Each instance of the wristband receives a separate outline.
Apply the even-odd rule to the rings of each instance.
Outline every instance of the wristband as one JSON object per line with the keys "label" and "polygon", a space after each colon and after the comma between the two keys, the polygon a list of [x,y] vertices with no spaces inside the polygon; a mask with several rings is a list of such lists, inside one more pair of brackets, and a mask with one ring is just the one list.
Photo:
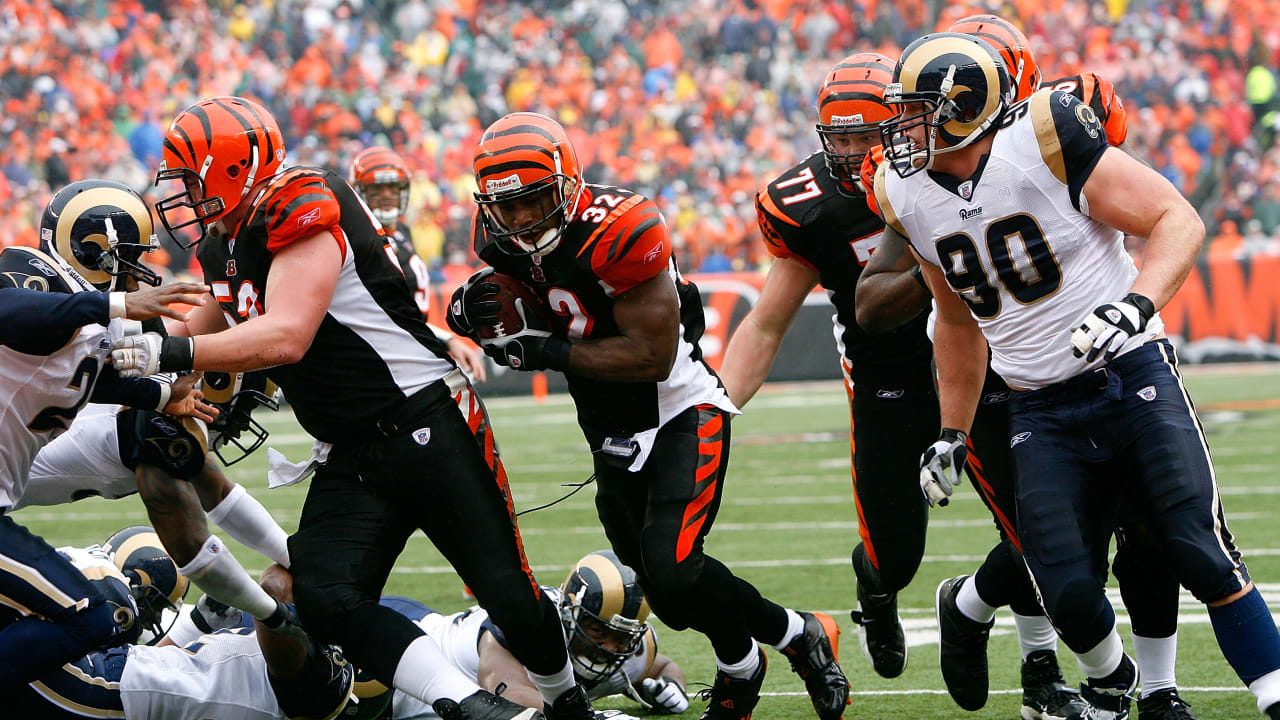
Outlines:
{"label": "wristband", "polygon": [[432,331],[437,339],[446,344],[446,345],[454,339],[456,335],[444,329],[432,324],[428,324],[428,326]]}
{"label": "wristband", "polygon": [[546,365],[547,369],[563,372],[569,370],[571,343],[557,337],[548,337],[544,347]]}
{"label": "wristband", "polygon": [[1156,311],[1153,302],[1145,296],[1140,294],[1132,292],[1125,296],[1124,300],[1138,309],[1144,319],[1149,319],[1154,316]]}
{"label": "wristband", "polygon": [[109,318],[113,319],[126,317],[126,292],[109,292]]}
{"label": "wristband", "polygon": [[177,371],[193,370],[194,339],[186,337],[167,337],[162,340],[159,361],[159,372]]}
{"label": "wristband", "polygon": [[155,409],[158,412],[163,412],[165,408],[169,403],[171,397],[172,391],[171,385],[166,383],[157,383],[160,391],[160,398]]}

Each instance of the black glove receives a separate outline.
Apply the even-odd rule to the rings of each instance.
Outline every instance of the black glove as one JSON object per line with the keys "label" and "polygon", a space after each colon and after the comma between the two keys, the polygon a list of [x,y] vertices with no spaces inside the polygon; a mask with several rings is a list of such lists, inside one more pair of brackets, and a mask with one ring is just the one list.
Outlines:
{"label": "black glove", "polygon": [[502,306],[497,300],[487,299],[497,295],[500,289],[497,285],[485,280],[495,272],[492,267],[487,267],[471,275],[464,283],[455,290],[451,297],[446,315],[447,324],[454,333],[476,340],[476,327],[497,323],[497,314]]}
{"label": "black glove", "polygon": [[1102,353],[1106,361],[1110,361],[1130,338],[1143,332],[1156,311],[1151,300],[1137,293],[1130,293],[1121,300],[1098,306],[1071,335],[1074,357],[1085,357],[1087,362],[1092,362]]}
{"label": "black glove", "polygon": [[548,331],[527,329],[500,341],[485,341],[482,345],[483,351],[498,364],[519,371],[553,370],[562,372],[568,369],[571,342],[552,336]]}

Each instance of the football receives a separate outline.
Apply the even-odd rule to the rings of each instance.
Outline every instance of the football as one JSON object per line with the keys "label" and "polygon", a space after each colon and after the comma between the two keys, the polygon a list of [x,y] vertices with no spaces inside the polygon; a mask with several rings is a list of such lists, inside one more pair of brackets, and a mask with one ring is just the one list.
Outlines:
{"label": "football", "polygon": [[537,329],[547,329],[549,325],[546,305],[535,289],[518,278],[500,273],[494,273],[484,280],[498,286],[499,290],[497,295],[489,299],[496,300],[501,306],[498,312],[498,322],[493,325],[481,325],[476,328],[476,333],[482,345],[490,341],[500,340],[520,332],[531,326]]}

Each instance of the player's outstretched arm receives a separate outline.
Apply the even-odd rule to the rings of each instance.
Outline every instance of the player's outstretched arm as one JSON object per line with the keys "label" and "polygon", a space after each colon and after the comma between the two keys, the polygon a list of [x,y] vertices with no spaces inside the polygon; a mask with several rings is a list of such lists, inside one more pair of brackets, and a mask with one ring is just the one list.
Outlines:
{"label": "player's outstretched arm", "polygon": [[661,272],[615,297],[614,320],[621,334],[599,340],[572,343],[569,359],[569,370],[577,374],[605,380],[647,382],[659,382],[667,379],[674,364],[679,334],[679,303],[674,283],[667,273]]}
{"label": "player's outstretched arm", "polygon": [[758,300],[731,336],[719,374],[732,402],[740,409],[747,404],[767,377],[783,337],[803,303],[804,299],[819,281],[818,273],[795,259],[776,259],[770,269]]}
{"label": "player's outstretched arm", "polygon": [[491,632],[484,632],[478,642],[479,661],[477,675],[477,683],[484,689],[490,692],[496,692],[497,687],[503,683],[507,686],[501,695],[506,699],[523,706],[542,710],[544,701],[540,692],[533,684],[525,669],[507,649],[500,644]]}
{"label": "player's outstretched arm", "polygon": [[1195,210],[1169,181],[1139,161],[1115,148],[1109,148],[1102,154],[1082,190],[1088,213],[1092,218],[1124,233],[1148,238],[1137,278],[1130,291],[1149,298],[1157,311],[1169,301],[1185,280],[1203,243],[1205,232],[1203,223]]}
{"label": "player's outstretched arm", "polygon": [[125,377],[194,369],[225,371],[249,371],[299,362],[309,348],[330,304],[341,267],[343,249],[328,229],[284,246],[275,254],[268,277],[262,313],[227,330],[196,338],[180,337],[161,338],[156,332],[128,337],[117,342],[112,354],[112,361]]}
{"label": "player's outstretched arm", "polygon": [[907,251],[907,241],[893,227],[886,225],[876,252],[871,255],[858,280],[855,295],[856,319],[860,327],[871,333],[887,332],[907,322],[929,307],[930,294],[923,279],[922,271],[913,254]]}

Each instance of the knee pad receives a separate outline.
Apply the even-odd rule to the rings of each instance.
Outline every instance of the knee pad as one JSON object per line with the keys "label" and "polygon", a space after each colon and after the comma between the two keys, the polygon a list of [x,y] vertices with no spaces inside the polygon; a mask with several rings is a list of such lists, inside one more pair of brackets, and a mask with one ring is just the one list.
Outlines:
{"label": "knee pad", "polygon": [[1045,608],[1054,624],[1060,631],[1065,642],[1076,652],[1083,652],[1097,645],[1110,631],[1114,623],[1114,617],[1102,587],[1094,578],[1085,576],[1068,580],[1059,589],[1054,597],[1045,597]]}
{"label": "knee pad", "polygon": [[172,476],[186,480],[194,478],[202,471],[208,450],[207,432],[202,424],[191,418],[174,418],[155,411],[130,408],[122,411],[119,421],[121,459],[125,466],[135,471],[140,463],[158,468]]}

